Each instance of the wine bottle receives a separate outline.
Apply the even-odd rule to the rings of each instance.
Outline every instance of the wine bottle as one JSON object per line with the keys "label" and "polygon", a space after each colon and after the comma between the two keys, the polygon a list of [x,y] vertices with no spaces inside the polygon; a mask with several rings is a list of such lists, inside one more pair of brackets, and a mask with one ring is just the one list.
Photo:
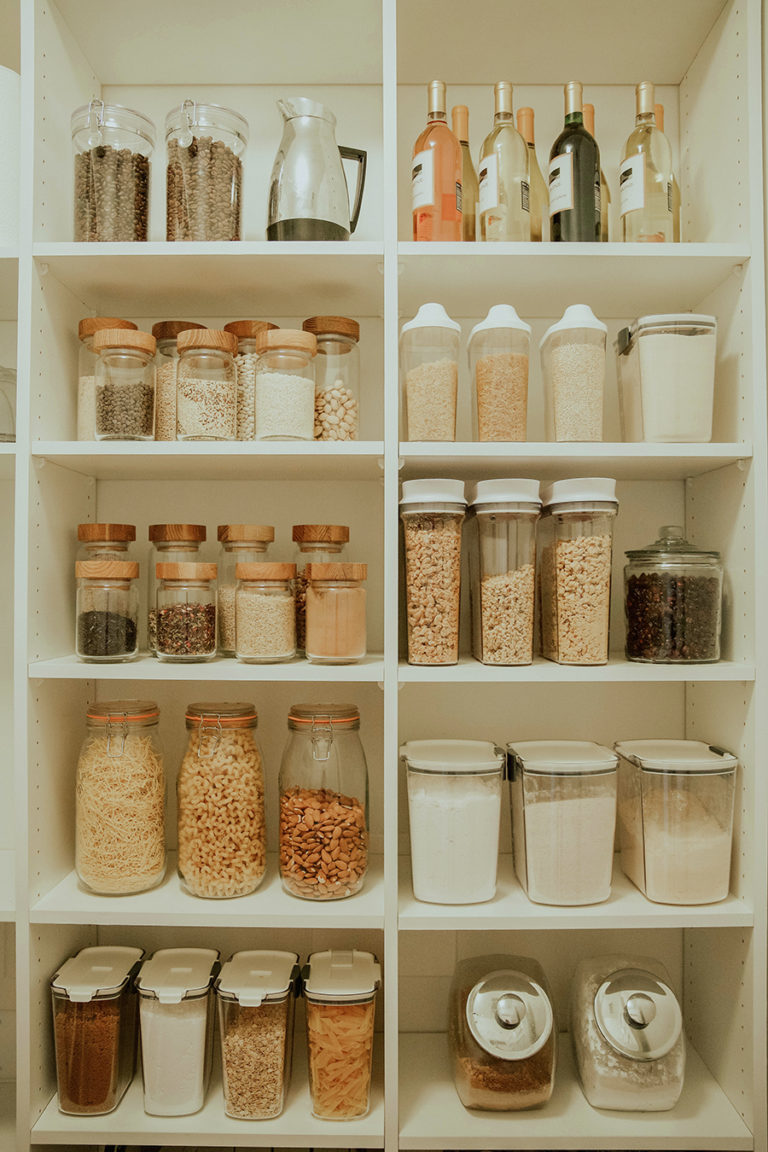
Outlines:
{"label": "wine bottle", "polygon": [[[672,199],[673,221],[673,240],[678,243],[681,238],[681,196],[678,182],[673,171],[672,174]],[[654,106],[657,128],[664,133],[664,106],[657,102]]]}
{"label": "wine bottle", "polygon": [[549,238],[548,190],[536,156],[534,137],[534,110],[528,106],[517,110],[517,127],[528,147],[529,169],[531,241],[541,241]]}
{"label": "wine bottle", "polygon": [[600,151],[594,138],[584,127],[582,104],[582,84],[570,81],[565,87],[565,111],[564,128],[551,148],[549,168],[549,209],[552,241],[599,241],[601,237]]}
{"label": "wine bottle", "polygon": [[635,128],[626,141],[619,174],[620,206],[624,241],[655,242],[671,241],[674,235],[671,148],[665,135],[657,128],[654,109],[654,85],[649,82],[642,82],[636,86],[636,109]]}
{"label": "wine bottle", "polygon": [[428,114],[426,127],[415,142],[411,168],[413,236],[416,241],[461,241],[462,235],[462,159],[459,141],[448,126],[446,115],[446,85],[440,81],[431,81],[428,87]]}
{"label": "wine bottle", "polygon": [[460,144],[462,159],[462,237],[464,241],[475,241],[478,194],[478,181],[468,141],[468,107],[463,105],[452,107],[452,129]]}
{"label": "wine bottle", "polygon": [[479,211],[481,239],[487,241],[526,241],[531,239],[529,200],[530,195],[528,174],[529,170],[528,150],[525,142],[515,126],[512,101],[513,89],[509,82],[498,82],[494,88],[495,109],[493,127],[482,145],[479,169]]}
{"label": "wine bottle", "polygon": [[[605,242],[609,241],[610,208],[611,202],[610,191],[601,165],[600,172],[601,194],[601,241]],[[584,123],[588,132],[595,138],[594,121],[594,106],[590,103],[584,103],[583,108]]]}

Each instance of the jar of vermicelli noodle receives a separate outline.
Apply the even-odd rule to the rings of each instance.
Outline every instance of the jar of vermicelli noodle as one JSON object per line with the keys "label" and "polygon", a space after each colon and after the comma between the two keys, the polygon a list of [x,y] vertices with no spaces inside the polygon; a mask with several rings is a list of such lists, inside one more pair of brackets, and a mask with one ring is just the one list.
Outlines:
{"label": "jar of vermicelli noodle", "polygon": [[255,736],[258,718],[252,703],[192,703],[186,710],[186,726],[189,733],[189,743],[178,774],[178,871],[185,886],[192,895],[210,898],[226,898],[246,895],[256,890],[264,876],[266,864],[266,841],[262,760]]}
{"label": "jar of vermicelli noodle", "polygon": [[91,703],[86,712],[87,733],[78,759],[76,785],[76,869],[79,880],[91,891],[101,894],[127,894],[148,890],[160,883],[165,873],[165,781],[162,751],[157,732],[159,709],[155,702],[138,700]]}

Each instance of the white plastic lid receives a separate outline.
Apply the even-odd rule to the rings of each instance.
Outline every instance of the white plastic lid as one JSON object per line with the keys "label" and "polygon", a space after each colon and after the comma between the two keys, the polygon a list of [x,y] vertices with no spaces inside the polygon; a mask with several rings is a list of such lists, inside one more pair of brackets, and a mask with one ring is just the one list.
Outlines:
{"label": "white plastic lid", "polygon": [[368,952],[353,950],[330,950],[311,954],[304,972],[304,990],[307,997],[322,1000],[350,1000],[371,994],[378,988],[381,978],[381,968],[374,955]]}
{"label": "white plastic lid", "polygon": [[460,332],[460,324],[449,317],[443,306],[437,303],[428,303],[421,306],[413,319],[405,323],[401,329],[401,337],[405,332],[420,328],[435,327],[444,328]]}
{"label": "white plastic lid", "polygon": [[66,960],[51,981],[52,988],[64,992],[72,1002],[88,1002],[97,996],[115,994],[123,987],[133,967],[144,955],[144,949],[124,946],[96,946],[83,949],[74,956]]}
{"label": "white plastic lid", "polygon": [[562,331],[580,329],[594,329],[607,334],[607,326],[596,317],[588,305],[576,304],[567,307],[561,319],[547,329],[539,344],[540,350],[552,334]]}
{"label": "white plastic lid", "polygon": [[524,503],[541,505],[539,480],[505,478],[479,481],[472,492],[469,501],[471,505],[479,504]]}
{"label": "white plastic lid", "polygon": [[600,477],[588,477],[562,480],[553,483],[542,490],[541,495],[542,503],[544,507],[556,504],[595,502],[611,502],[618,505],[618,500],[616,496],[616,479]]}
{"label": "white plastic lid", "polygon": [[668,326],[681,326],[690,325],[698,327],[710,327],[715,330],[717,326],[716,317],[711,315],[688,313],[679,313],[675,314],[655,314],[639,317],[632,327],[639,332],[645,327]]}
{"label": "white plastic lid", "polygon": [[220,956],[218,950],[199,948],[172,948],[159,950],[143,963],[136,979],[136,987],[140,994],[147,997],[154,997],[162,1004],[177,1004],[189,996],[204,994],[209,988],[213,969]]}
{"label": "white plastic lid", "polygon": [[620,755],[634,764],[646,769],[660,772],[681,773],[720,772],[734,770],[739,763],[738,758],[723,749],[696,740],[639,740],[635,741],[618,742],[613,746]]}
{"label": "white plastic lid", "polygon": [[530,337],[531,331],[531,326],[522,320],[513,306],[507,305],[495,305],[490,308],[486,318],[473,327],[470,333],[468,344],[471,344],[474,337],[478,332],[499,329],[512,329],[526,332]]}
{"label": "white plastic lid", "polygon": [[450,503],[466,505],[465,489],[463,481],[451,479],[440,479],[431,478],[406,481],[402,483],[400,505],[427,503]]}
{"label": "white plastic lid", "polygon": [[408,766],[427,772],[464,774],[501,771],[504,759],[504,753],[491,742],[468,740],[436,740],[420,740],[407,742],[400,747],[400,756],[406,759]]}
{"label": "white plastic lid", "polygon": [[616,753],[605,747],[589,741],[524,741],[507,744],[507,752],[518,759],[526,771],[551,774],[584,774],[608,771],[616,767],[618,760]]}
{"label": "white plastic lid", "polygon": [[286,951],[253,950],[236,952],[223,966],[215,984],[216,992],[237,1000],[243,1006],[258,1007],[266,1000],[284,996],[290,987],[292,977],[298,961],[298,954]]}

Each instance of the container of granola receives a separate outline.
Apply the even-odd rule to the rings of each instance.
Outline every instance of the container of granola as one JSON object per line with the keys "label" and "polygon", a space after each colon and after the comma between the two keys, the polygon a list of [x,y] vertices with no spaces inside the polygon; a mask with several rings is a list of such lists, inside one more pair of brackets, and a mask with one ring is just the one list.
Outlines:
{"label": "container of granola", "polygon": [[526,440],[530,339],[531,327],[522,321],[513,307],[508,305],[493,305],[484,319],[472,329],[468,342],[468,355],[475,400],[475,438],[480,441],[507,441],[518,442]]}
{"label": "container of granola", "polygon": [[402,327],[400,338],[400,357],[404,410],[404,439],[411,441],[456,441],[456,419],[460,325],[449,317],[442,305],[435,303],[421,305],[416,316]]}

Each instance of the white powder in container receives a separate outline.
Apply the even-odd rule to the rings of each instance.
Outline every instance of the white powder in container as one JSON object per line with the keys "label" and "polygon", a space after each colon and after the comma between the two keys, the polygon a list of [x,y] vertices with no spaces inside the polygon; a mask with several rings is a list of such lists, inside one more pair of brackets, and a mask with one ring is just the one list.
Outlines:
{"label": "white powder in container", "polygon": [[195,1113],[203,1107],[206,1084],[206,1047],[209,995],[172,1004],[162,1004],[158,1000],[141,997],[140,1007],[144,1108],[148,1114],[158,1116],[180,1116]]}
{"label": "white powder in container", "polygon": [[[524,846],[527,869],[527,892],[531,901],[564,906],[592,904],[607,900],[610,894],[616,810],[615,775],[611,775],[612,786],[607,784],[603,794],[569,796],[548,791],[526,795],[524,814]],[[517,843],[515,857],[516,867],[520,876],[522,844]],[[520,807],[520,789],[516,787],[512,801]],[[514,826],[516,842],[522,830],[519,818]]]}
{"label": "white powder in container", "polygon": [[686,335],[672,332],[641,335],[636,339],[639,353],[642,422],[641,439],[654,442],[710,442],[712,432],[715,350],[716,337],[713,331],[692,335]]}
{"label": "white powder in container", "polygon": [[255,439],[313,440],[315,393],[313,381],[290,373],[272,372],[256,373],[255,382]]}
{"label": "white powder in container", "polygon": [[413,885],[415,899],[438,904],[467,904],[492,900],[496,888],[501,792],[501,773],[492,777],[408,772],[408,787]]}

